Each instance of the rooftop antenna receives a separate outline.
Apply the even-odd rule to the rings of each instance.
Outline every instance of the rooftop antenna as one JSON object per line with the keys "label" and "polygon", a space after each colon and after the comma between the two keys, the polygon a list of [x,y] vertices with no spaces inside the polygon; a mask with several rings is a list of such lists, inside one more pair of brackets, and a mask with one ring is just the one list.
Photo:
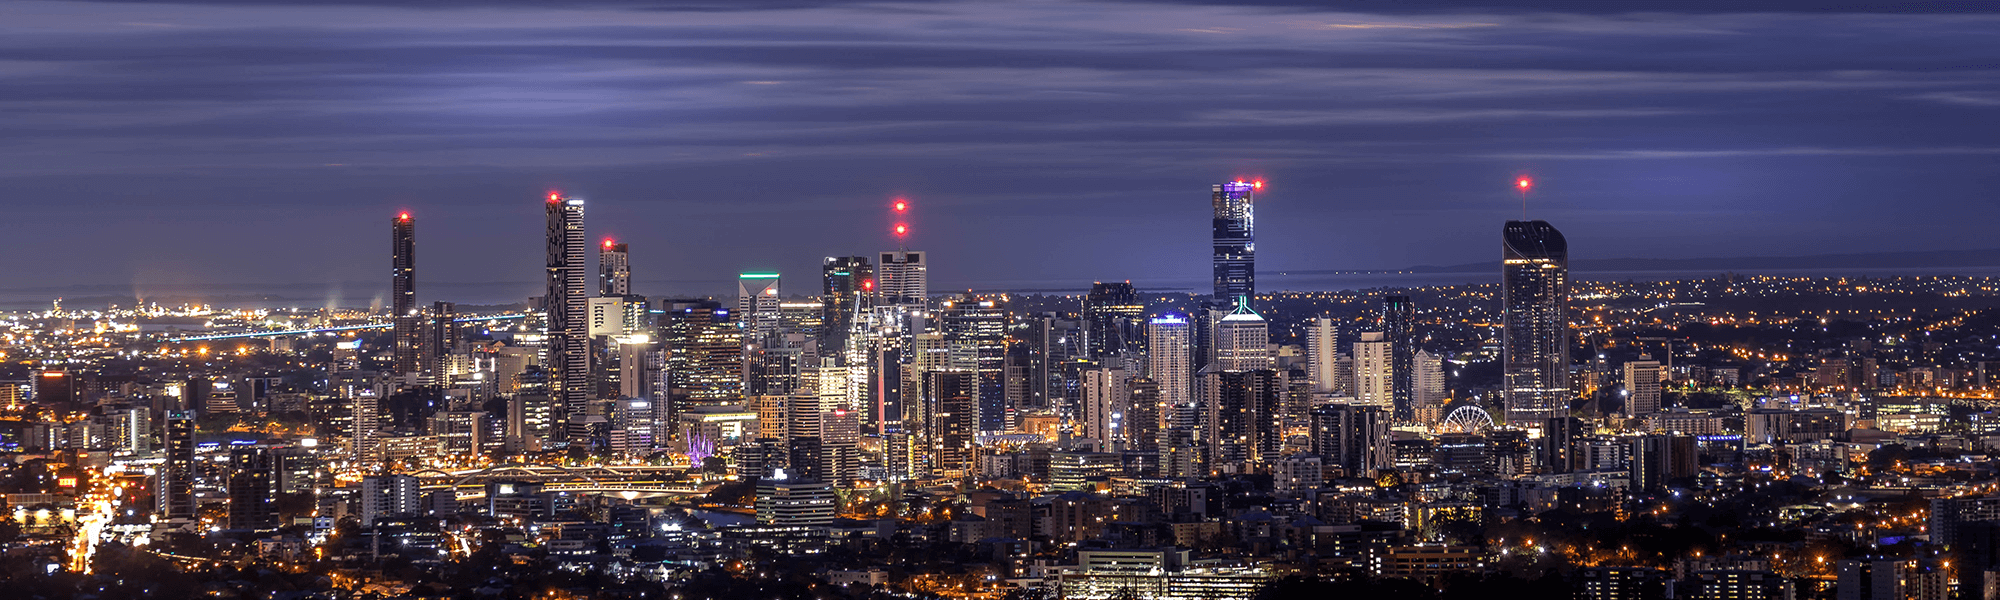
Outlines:
{"label": "rooftop antenna", "polygon": [[1518,190],[1521,196],[1524,221],[1528,219],[1528,196],[1532,186],[1533,182],[1530,177],[1524,175],[1519,177],[1515,183]]}

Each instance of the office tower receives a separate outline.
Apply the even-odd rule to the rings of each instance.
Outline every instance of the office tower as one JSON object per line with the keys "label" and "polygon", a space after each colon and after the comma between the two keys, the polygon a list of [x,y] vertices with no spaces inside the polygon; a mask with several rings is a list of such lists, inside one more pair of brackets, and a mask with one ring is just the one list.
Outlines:
{"label": "office tower", "polygon": [[760,336],[776,329],[778,325],[778,310],[781,299],[779,290],[780,274],[769,272],[748,272],[740,274],[735,314],[746,330],[759,332]]}
{"label": "office tower", "polygon": [[1145,306],[1130,282],[1096,282],[1084,299],[1081,313],[1087,327],[1086,338],[1089,358],[1096,360],[1126,352],[1136,355],[1143,352],[1143,340],[1138,334],[1137,328],[1145,311]]}
{"label": "office tower", "polygon": [[398,516],[417,516],[423,514],[422,495],[418,478],[404,474],[372,475],[363,477],[361,499],[361,524],[365,527],[372,527],[378,520]]}
{"label": "office tower", "polygon": [[1342,378],[1338,375],[1337,362],[1339,357],[1338,328],[1331,318],[1319,317],[1308,321],[1306,328],[1306,348],[1308,368],[1308,376],[1317,392],[1330,394],[1345,391]]}
{"label": "office tower", "polygon": [[676,423],[680,412],[693,407],[718,407],[740,402],[746,391],[742,360],[744,350],[743,333],[736,325],[730,312],[717,302],[706,300],[668,300],[661,303],[660,329],[663,340],[668,384],[669,408],[664,418]]}
{"label": "office tower", "polygon": [[1425,351],[1418,351],[1413,358],[1413,376],[1412,405],[1417,412],[1429,409],[1433,412],[1440,410],[1448,400],[1449,391],[1447,385],[1442,357]]}
{"label": "office tower", "polygon": [[195,412],[182,410],[171,410],[166,412],[165,429],[163,439],[165,446],[165,467],[158,484],[159,492],[167,519],[190,519],[195,516],[196,510],[192,487],[194,482]]}
{"label": "office tower", "polygon": [[1354,396],[1359,402],[1387,407],[1393,407],[1393,381],[1392,360],[1393,344],[1384,332],[1361,332],[1353,347],[1354,381]]}
{"label": "office tower", "polygon": [[851,256],[847,257],[824,257],[822,265],[823,285],[822,290],[821,333],[818,338],[818,351],[820,356],[840,356],[847,348],[847,342],[857,324],[862,322],[860,316],[871,304],[864,299],[874,292],[874,269],[868,257]]}
{"label": "office tower", "polygon": [[276,516],[273,507],[273,462],[266,448],[254,446],[239,446],[230,448],[230,461],[231,473],[226,481],[229,501],[228,521],[229,529],[248,530],[270,529],[276,527]]}
{"label": "office tower", "polygon": [[1570,398],[1568,376],[1569,356],[1567,310],[1568,283],[1567,274],[1568,256],[1566,239],[1545,221],[1508,221],[1503,230],[1503,390],[1509,422],[1535,424],[1567,413]]}
{"label": "office tower", "polygon": [[1270,369],[1209,371],[1204,374],[1207,415],[1203,426],[1207,432],[1207,445],[1213,467],[1233,468],[1276,457],[1283,442],[1276,415],[1283,387],[1283,381],[1276,371]]}
{"label": "office tower", "polygon": [[1394,467],[1395,456],[1392,446],[1391,414],[1383,406],[1344,402],[1337,402],[1314,409],[1308,435],[1312,452],[1319,455],[1328,465],[1339,465],[1349,477],[1370,477],[1375,471]]}
{"label": "office tower", "polygon": [[1379,324],[1385,337],[1389,341],[1391,384],[1390,389],[1396,420],[1405,421],[1413,420],[1414,382],[1413,360],[1415,351],[1415,339],[1413,328],[1415,317],[1415,307],[1409,296],[1389,295],[1382,298],[1381,314]]}
{"label": "office tower", "polygon": [[372,387],[355,389],[345,394],[351,403],[350,438],[350,446],[353,457],[358,461],[374,460],[379,458],[379,430],[381,426],[381,406],[382,398],[377,390]]}
{"label": "office tower", "polygon": [[651,308],[644,297],[628,295],[612,297],[608,296],[592,297],[587,299],[588,320],[587,329],[590,338],[650,334],[652,329]]}
{"label": "office tower", "polygon": [[1004,371],[1008,314],[1004,305],[1005,296],[985,297],[967,294],[941,303],[938,311],[940,332],[947,348],[951,368],[975,372],[977,377],[976,423],[977,431],[998,432],[1006,430],[1011,424],[1009,407],[1005,405]]}
{"label": "office tower", "polygon": [[880,253],[880,260],[875,284],[880,304],[922,307],[928,299],[927,268],[924,251],[898,250]]}
{"label": "office tower", "polygon": [[450,376],[460,374],[449,369],[446,364],[449,358],[458,350],[460,334],[455,305],[451,302],[436,301],[433,307],[423,344],[428,360],[425,370],[432,374],[439,385],[444,385],[450,382]]}
{"label": "office tower", "polygon": [[1122,369],[1098,367],[1083,370],[1081,413],[1077,421],[1076,436],[1099,442],[1098,451],[1111,451],[1115,442],[1122,441],[1121,421],[1130,400],[1130,393],[1126,385],[1126,372]]}
{"label": "office tower", "polygon": [[1217,306],[1225,306],[1231,303],[1248,305],[1255,296],[1254,239],[1254,189],[1260,185],[1238,181],[1213,185],[1213,250],[1214,292],[1210,302]]}
{"label": "office tower", "polygon": [[978,429],[976,402],[979,390],[977,373],[963,370],[940,370],[926,373],[925,404],[932,406],[930,430],[937,469],[946,473],[965,473],[972,469],[976,458],[974,445]]}
{"label": "office tower", "polygon": [[1197,418],[1193,378],[1195,370],[1192,359],[1192,327],[1188,318],[1177,314],[1167,314],[1150,319],[1148,334],[1148,369],[1150,377],[1158,387],[1160,430],[1175,427],[1193,428]]}
{"label": "office tower", "polygon": [[409,213],[401,213],[392,220],[392,318],[394,372],[400,375],[422,372],[424,365],[420,358],[422,337],[421,324],[415,301],[414,278],[414,223]]}
{"label": "office tower", "polygon": [[772,477],[760,480],[754,494],[757,520],[759,524],[776,526],[799,527],[825,526],[834,523],[839,507],[839,500],[831,483],[782,472]]}
{"label": "office tower", "polygon": [[842,408],[837,408],[826,410],[820,415],[821,443],[826,478],[837,481],[846,481],[854,479],[860,462],[860,433],[859,412]]}
{"label": "office tower", "polygon": [[631,274],[627,244],[606,239],[599,250],[600,296],[615,297],[631,295]]}
{"label": "office tower", "polygon": [[586,267],[583,200],[551,194],[546,205],[546,292],[543,298],[543,309],[546,315],[548,358],[545,362],[554,376],[553,397],[557,398],[557,420],[563,424],[558,430],[559,443],[566,443],[572,433],[582,437],[585,433],[584,415],[596,389],[591,379]]}
{"label": "office tower", "polygon": [[1630,418],[1639,418],[1659,411],[1661,403],[1661,366],[1659,362],[1648,360],[1627,361],[1623,366],[1625,401],[1625,417]]}
{"label": "office tower", "polygon": [[1268,324],[1265,319],[1248,308],[1247,297],[1233,312],[1223,318],[1216,324],[1213,339],[1214,356],[1211,364],[1218,369],[1228,371],[1246,371],[1272,369],[1275,365],[1275,358],[1270,346]]}

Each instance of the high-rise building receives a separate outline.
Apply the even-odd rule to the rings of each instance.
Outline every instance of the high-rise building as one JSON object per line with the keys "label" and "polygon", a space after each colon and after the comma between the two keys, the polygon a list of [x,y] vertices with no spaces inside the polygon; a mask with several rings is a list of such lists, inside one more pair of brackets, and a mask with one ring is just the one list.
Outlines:
{"label": "high-rise building", "polygon": [[374,460],[379,458],[379,432],[381,425],[380,407],[383,399],[377,389],[371,386],[355,388],[345,393],[351,403],[350,428],[350,447],[354,458],[358,461]]}
{"label": "high-rise building", "polygon": [[1084,298],[1081,313],[1085,323],[1088,358],[1100,360],[1106,357],[1128,352],[1135,355],[1143,352],[1143,339],[1139,334],[1138,328],[1145,311],[1145,305],[1139,298],[1132,284],[1128,282],[1096,282]]}
{"label": "high-rise building", "polygon": [[1338,339],[1338,327],[1331,318],[1320,317],[1309,320],[1306,329],[1306,348],[1308,367],[1308,376],[1314,385],[1314,391],[1324,393],[1335,393],[1344,391],[1344,382],[1338,371],[1339,346]]}
{"label": "high-rise building", "polygon": [[229,503],[228,519],[229,529],[246,530],[272,529],[276,527],[276,515],[273,509],[273,485],[274,466],[272,457],[267,448],[255,446],[239,446],[230,448],[230,461],[231,473],[228,477],[227,488]]}
{"label": "high-rise building", "polygon": [[1246,296],[1233,312],[1221,318],[1215,327],[1213,341],[1214,356],[1211,364],[1217,369],[1228,371],[1247,371],[1269,369],[1275,367],[1275,357],[1270,347],[1268,322],[1248,307],[1249,302]]}
{"label": "high-rise building", "polygon": [[1662,370],[1659,362],[1650,360],[1636,360],[1624,363],[1623,367],[1625,399],[1625,417],[1636,418],[1659,412],[1661,403],[1661,388]]}
{"label": "high-rise building", "polygon": [[362,482],[361,509],[361,523],[364,527],[373,526],[376,521],[387,517],[420,515],[422,511],[422,494],[418,478],[405,474],[364,476]]}
{"label": "high-rise building", "polygon": [[1131,398],[1127,385],[1127,376],[1123,369],[1100,367],[1083,371],[1081,413],[1078,420],[1077,436],[1099,442],[1099,451],[1111,451],[1114,443],[1124,441],[1123,421]]}
{"label": "high-rise building", "polygon": [[880,305],[921,306],[926,303],[928,296],[927,264],[924,251],[897,250],[881,252],[878,273],[875,285]]}
{"label": "high-rise building", "polygon": [[1203,426],[1206,430],[1208,454],[1214,467],[1235,467],[1275,458],[1283,442],[1276,413],[1283,390],[1283,379],[1274,369],[1205,371],[1204,389],[1207,411]]}
{"label": "high-rise building", "polygon": [[169,519],[192,519],[196,513],[193,491],[195,460],[195,415],[193,411],[171,410],[166,413],[164,436],[165,450],[165,469],[161,475],[158,487],[165,515]]}
{"label": "high-rise building", "polygon": [[1158,387],[1160,431],[1175,427],[1193,428],[1197,417],[1193,377],[1194,365],[1192,358],[1192,328],[1188,318],[1178,314],[1167,314],[1150,319],[1148,334],[1148,369],[1150,377]]}
{"label": "high-rise building", "polygon": [[1254,190],[1261,185],[1237,181],[1213,185],[1212,189],[1213,203],[1213,252],[1214,292],[1211,301],[1218,305],[1234,302],[1248,304],[1255,296],[1254,239]]}
{"label": "high-rise building", "polygon": [[567,443],[572,433],[580,438],[586,435],[585,414],[596,387],[591,379],[590,359],[592,354],[588,332],[588,303],[583,200],[551,194],[546,205],[546,292],[543,298],[543,310],[546,314],[548,358],[545,362],[554,376],[556,407],[561,411],[557,420],[565,425],[558,430],[563,439],[557,443]]}
{"label": "high-rise building", "polygon": [[425,364],[421,359],[422,321],[416,306],[414,284],[414,223],[409,213],[401,213],[392,220],[392,318],[394,371],[400,375],[423,372]]}
{"label": "high-rise building", "polygon": [[1340,466],[1348,476],[1369,476],[1378,470],[1394,467],[1395,455],[1391,443],[1393,437],[1390,414],[1383,406],[1343,402],[1336,402],[1313,410],[1309,436],[1312,452],[1319,455],[1327,464]]}
{"label": "high-rise building", "polygon": [[1354,396],[1359,402],[1387,407],[1393,407],[1393,343],[1384,332],[1361,332],[1353,347],[1354,381]]}
{"label": "high-rise building", "polygon": [[606,239],[599,250],[600,296],[625,296],[631,294],[631,274],[627,244]]}
{"label": "high-rise building", "polygon": [[746,391],[742,360],[744,348],[742,331],[732,319],[733,315],[717,301],[688,299],[661,301],[660,328],[664,347],[669,405],[662,418],[677,423],[680,412],[693,407],[720,407],[740,402]]}
{"label": "high-rise building", "polygon": [[449,376],[454,374],[445,366],[446,362],[458,349],[460,335],[455,304],[451,302],[436,301],[433,307],[423,344],[428,360],[425,370],[430,373],[441,386],[450,382]]}
{"label": "high-rise building", "polygon": [[967,294],[941,303],[938,310],[939,328],[948,351],[951,368],[975,372],[977,377],[976,425],[981,432],[999,432],[1011,426],[1010,407],[1005,403],[1004,368],[1006,353],[1008,314],[1004,304],[1005,296],[980,296]]}
{"label": "high-rise building", "polygon": [[1569,355],[1567,245],[1564,236],[1545,221],[1507,221],[1503,231],[1503,388],[1508,422],[1535,424],[1567,413],[1570,394],[1568,371]]}
{"label": "high-rise building", "polygon": [[1419,350],[1413,358],[1413,383],[1412,404],[1415,410],[1432,409],[1441,409],[1447,401],[1449,393],[1443,365],[1443,357]]}
{"label": "high-rise building", "polygon": [[735,314],[746,332],[746,340],[754,338],[760,343],[780,327],[779,306],[782,301],[779,289],[781,274],[773,272],[746,272],[740,274]]}
{"label": "high-rise building", "polygon": [[870,304],[865,298],[873,293],[875,284],[873,267],[867,256],[825,257],[822,264],[823,283],[822,296],[821,333],[818,337],[819,356],[840,356],[846,349],[848,340],[860,317]]}
{"label": "high-rise building", "polygon": [[967,473],[974,467],[978,423],[976,405],[979,390],[977,373],[961,370],[940,370],[926,373],[925,403],[932,407],[930,431],[935,450],[932,455],[938,469],[947,473]]}
{"label": "high-rise building", "polygon": [[1413,364],[1415,349],[1415,338],[1413,327],[1415,316],[1415,305],[1408,295],[1389,295],[1382,298],[1381,315],[1379,323],[1385,338],[1389,340],[1391,384],[1390,389],[1396,420],[1407,421],[1413,418],[1415,379]]}

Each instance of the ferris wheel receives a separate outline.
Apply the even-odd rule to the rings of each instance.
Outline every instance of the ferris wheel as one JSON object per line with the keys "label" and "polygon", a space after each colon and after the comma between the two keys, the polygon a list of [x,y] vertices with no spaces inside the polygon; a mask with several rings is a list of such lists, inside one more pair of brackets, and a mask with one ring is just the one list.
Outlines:
{"label": "ferris wheel", "polygon": [[1477,405],[1467,404],[1452,410],[1445,418],[1439,428],[1441,433],[1481,433],[1494,427],[1495,423],[1489,413]]}

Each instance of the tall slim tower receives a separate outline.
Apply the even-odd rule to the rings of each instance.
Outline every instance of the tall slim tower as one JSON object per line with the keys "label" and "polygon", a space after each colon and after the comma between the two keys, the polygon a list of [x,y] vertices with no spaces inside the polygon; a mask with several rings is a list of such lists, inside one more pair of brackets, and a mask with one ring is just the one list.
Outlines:
{"label": "tall slim tower", "polygon": [[868,256],[826,257],[823,262],[822,316],[822,332],[819,338],[819,355],[824,356],[837,356],[841,354],[860,313],[866,310],[869,303],[863,297],[872,294],[874,287],[874,270]]}
{"label": "tall slim tower", "polygon": [[409,213],[404,212],[392,219],[392,302],[394,370],[398,375],[422,372],[423,364],[421,358],[422,322],[417,313],[414,286],[414,223]]}
{"label": "tall slim tower", "polygon": [[1175,314],[1166,314],[1149,320],[1149,336],[1148,371],[1158,387],[1160,428],[1164,430],[1176,427],[1193,428],[1197,418],[1193,378],[1192,325],[1186,316]]}
{"label": "tall slim tower", "polygon": [[1503,300],[1504,352],[1503,388],[1509,422],[1538,425],[1553,417],[1567,416],[1569,397],[1568,371],[1567,272],[1568,255],[1566,241],[1560,232],[1544,221],[1507,221],[1503,230]]}
{"label": "tall slim tower", "polygon": [[1213,255],[1214,291],[1212,303],[1226,307],[1228,303],[1237,302],[1250,303],[1255,297],[1254,241],[1254,191],[1262,184],[1237,181],[1213,185]]}
{"label": "tall slim tower", "polygon": [[590,339],[588,333],[588,303],[583,200],[552,193],[547,200],[546,247],[546,291],[543,308],[547,315],[548,339],[548,364],[556,382],[556,409],[561,411],[556,420],[566,425],[556,430],[568,441],[573,433],[581,438],[586,428],[584,420],[595,386],[590,379]]}
{"label": "tall slim tower", "polygon": [[1390,344],[1391,399],[1393,404],[1393,416],[1396,420],[1405,422],[1414,418],[1413,406],[1415,338],[1412,325],[1415,318],[1415,306],[1408,295],[1389,295],[1382,298],[1380,326]]}
{"label": "tall slim tower", "polygon": [[1338,372],[1339,345],[1338,340],[1338,328],[1331,318],[1319,317],[1308,321],[1306,328],[1306,347],[1310,379],[1313,383],[1315,392],[1333,393],[1346,387]]}
{"label": "tall slim tower", "polygon": [[194,477],[195,443],[194,438],[196,413],[189,410],[171,410],[166,413],[163,439],[166,451],[165,469],[157,486],[167,519],[190,519],[196,517],[196,505],[192,488]]}
{"label": "tall slim tower", "polygon": [[600,296],[609,297],[622,297],[630,294],[631,273],[629,264],[628,245],[608,239],[601,244],[599,256],[600,284]]}

